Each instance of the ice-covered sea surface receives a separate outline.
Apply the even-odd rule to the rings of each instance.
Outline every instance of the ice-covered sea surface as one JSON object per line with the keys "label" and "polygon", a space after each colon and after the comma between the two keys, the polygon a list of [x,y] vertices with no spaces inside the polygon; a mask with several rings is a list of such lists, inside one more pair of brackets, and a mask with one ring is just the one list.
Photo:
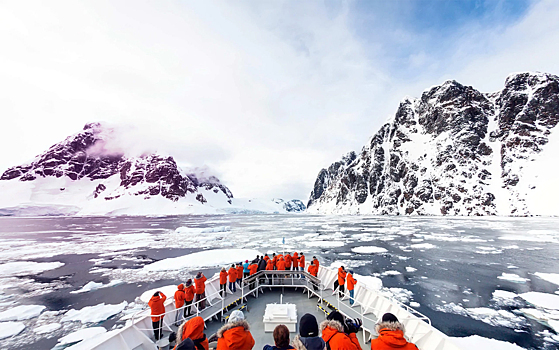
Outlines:
{"label": "ice-covered sea surface", "polygon": [[509,342],[530,349],[557,349],[559,345],[559,244],[559,218],[465,218],[275,215],[221,215],[215,216],[130,217],[106,217],[0,218],[0,328],[2,332],[0,344],[1,349],[63,349],[77,333],[82,338],[103,329],[95,328],[90,333],[81,329],[101,327],[107,330],[122,326],[128,315],[146,306],[138,297],[146,291],[183,282],[201,268],[209,278],[217,271],[218,265],[253,258],[255,253],[278,250],[284,238],[286,251],[303,251],[308,258],[316,255],[326,267],[344,264],[369,283],[382,282],[384,293],[395,297],[430,317],[434,326],[453,337],[479,336]]}

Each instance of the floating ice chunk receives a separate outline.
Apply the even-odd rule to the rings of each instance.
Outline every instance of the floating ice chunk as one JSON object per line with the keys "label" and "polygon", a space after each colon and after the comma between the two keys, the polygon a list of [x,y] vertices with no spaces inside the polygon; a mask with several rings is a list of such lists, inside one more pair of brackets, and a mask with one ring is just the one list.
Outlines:
{"label": "floating ice chunk", "polygon": [[47,307],[40,305],[20,305],[2,312],[0,312],[0,321],[20,321],[30,319],[39,316]]}
{"label": "floating ice chunk", "polygon": [[518,295],[529,303],[538,307],[554,310],[559,310],[559,295],[537,292],[529,292]]}
{"label": "floating ice chunk", "polygon": [[437,305],[435,308],[439,311],[461,315],[468,316],[472,318],[494,326],[500,326],[517,329],[526,324],[526,320],[522,317],[518,316],[511,312],[504,310],[496,310],[482,307],[478,308],[468,308],[466,309],[461,306],[454,303],[450,303],[442,306]]}
{"label": "floating ice chunk", "polygon": [[59,339],[58,342],[62,345],[75,343],[87,339],[106,333],[106,329],[103,327],[91,327],[89,328],[81,329],[65,336]]}
{"label": "floating ice chunk", "polygon": [[231,231],[231,230],[230,226],[219,226],[215,227],[201,228],[181,227],[178,227],[175,231],[175,232],[180,233],[190,233],[194,234],[199,233],[208,233],[223,232],[227,232]]}
{"label": "floating ice chunk", "polygon": [[237,262],[243,261],[247,259],[253,259],[258,255],[263,255],[259,251],[250,249],[216,249],[212,250],[208,250],[173,258],[166,259],[152,263],[143,267],[144,271],[165,271],[174,270],[193,269],[207,267],[213,267],[222,265],[226,265]]}
{"label": "floating ice chunk", "polygon": [[10,337],[17,335],[22,332],[25,328],[25,325],[21,322],[0,322],[0,339],[2,339]]}
{"label": "floating ice chunk", "polygon": [[534,275],[549,282],[554,284],[559,285],[559,274],[555,273],[543,273],[535,272]]}
{"label": "floating ice chunk", "polygon": [[346,244],[345,243],[340,241],[327,241],[319,240],[321,241],[316,240],[318,241],[307,241],[302,243],[308,247],[329,248],[333,248],[342,247]]}
{"label": "floating ice chunk", "polygon": [[123,281],[119,280],[114,280],[112,281],[111,281],[107,284],[99,283],[92,281],[89,282],[85,285],[79,290],[75,291],[71,291],[70,293],[75,294],[88,292],[93,291],[104,288],[112,287],[124,283]]}
{"label": "floating ice chunk", "polygon": [[419,244],[414,244],[410,245],[410,248],[415,249],[432,249],[438,247],[430,243],[421,243]]}
{"label": "floating ice chunk", "polygon": [[57,269],[65,264],[61,262],[41,262],[19,261],[17,262],[11,262],[3,264],[0,264],[0,277],[6,277],[28,275],[37,274],[41,273],[45,271]]}
{"label": "floating ice chunk", "polygon": [[387,270],[389,271],[385,271],[380,275],[385,276],[392,276],[398,275],[402,274],[398,271],[392,270]]}
{"label": "floating ice chunk", "polygon": [[452,342],[457,345],[462,349],[481,349],[504,350],[524,350],[524,348],[518,346],[518,345],[510,343],[489,338],[485,338],[477,335],[461,338],[457,337],[451,337]]}
{"label": "floating ice chunk", "polygon": [[375,246],[359,246],[361,247],[356,247],[352,248],[353,253],[365,254],[384,253],[388,252],[388,250],[384,248]]}
{"label": "floating ice chunk", "polygon": [[406,269],[406,271],[412,273],[417,271],[417,269],[413,267],[407,266]]}
{"label": "floating ice chunk", "polygon": [[420,303],[416,302],[410,302],[409,305],[414,308],[418,308],[420,307]]}
{"label": "floating ice chunk", "polygon": [[476,252],[476,253],[481,254],[499,254],[503,252],[503,250],[502,249],[498,249],[494,247],[484,247],[480,246],[476,248],[478,249]]}
{"label": "floating ice chunk", "polygon": [[63,326],[59,323],[51,323],[45,325],[34,328],[33,331],[34,332],[38,334],[45,334],[50,333],[57,330],[61,328]]}
{"label": "floating ice chunk", "polygon": [[528,281],[529,279],[518,276],[520,275],[509,273],[504,273],[503,271],[502,275],[497,277],[498,279],[505,280],[515,283],[524,283]]}
{"label": "floating ice chunk", "polygon": [[62,322],[73,321],[79,321],[83,323],[96,323],[107,320],[109,318],[123,311],[128,304],[125,300],[122,303],[114,305],[110,304],[106,305],[105,303],[97,304],[99,305],[85,307],[79,310],[72,309],[67,312],[62,318]]}
{"label": "floating ice chunk", "polygon": [[383,288],[382,280],[376,277],[370,276],[364,276],[356,274],[355,273],[355,278],[357,281],[357,283],[362,283],[368,288],[372,290],[379,290]]}

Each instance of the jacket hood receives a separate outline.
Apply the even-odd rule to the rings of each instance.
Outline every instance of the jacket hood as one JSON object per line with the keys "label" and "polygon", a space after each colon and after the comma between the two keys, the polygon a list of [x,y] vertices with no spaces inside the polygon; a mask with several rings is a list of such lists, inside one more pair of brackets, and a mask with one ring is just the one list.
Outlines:
{"label": "jacket hood", "polygon": [[296,335],[292,342],[293,346],[298,350],[325,350],[325,343],[323,339],[319,336],[313,337],[301,337],[300,335]]}
{"label": "jacket hood", "polygon": [[344,328],[340,322],[339,321],[331,320],[324,320],[320,325],[320,330],[323,336],[323,338],[327,338],[327,339],[334,335],[336,333],[340,332],[344,333]]}
{"label": "jacket hood", "polygon": [[379,340],[383,343],[386,344],[392,348],[400,348],[405,347],[408,343],[404,336],[404,332],[401,330],[392,330],[385,328],[380,330],[377,340]]}
{"label": "jacket hood", "polygon": [[223,337],[223,333],[227,331],[236,327],[242,326],[245,331],[247,331],[251,328],[246,320],[239,320],[241,321],[231,322],[233,323],[228,323],[221,327],[217,332],[218,339]]}
{"label": "jacket hood", "polygon": [[184,283],[183,285],[182,283],[178,285],[178,290],[184,290]]}
{"label": "jacket hood", "polygon": [[150,300],[150,302],[156,302],[160,300],[161,298],[162,300],[161,296],[152,296]]}
{"label": "jacket hood", "polygon": [[177,332],[177,339],[181,340],[184,338],[189,338],[195,340],[200,339],[204,337],[204,321],[202,317],[197,316],[182,324],[179,328]]}
{"label": "jacket hood", "polygon": [[405,331],[404,325],[402,323],[398,322],[379,322],[375,327],[376,332],[379,334],[382,329],[387,329],[392,331],[396,331],[399,330],[403,332]]}

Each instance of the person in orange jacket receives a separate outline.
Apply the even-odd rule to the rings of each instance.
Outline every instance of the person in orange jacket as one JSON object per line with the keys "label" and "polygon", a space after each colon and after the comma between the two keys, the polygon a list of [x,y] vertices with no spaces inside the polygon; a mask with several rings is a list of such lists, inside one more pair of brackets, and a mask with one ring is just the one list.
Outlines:
{"label": "person in orange jacket", "polygon": [[251,276],[257,273],[258,265],[259,264],[253,263],[250,266],[249,264],[250,276]]}
{"label": "person in orange jacket", "polygon": [[343,266],[340,266],[338,270],[338,277],[339,291],[339,295],[342,299],[345,289],[345,281],[347,274]]}
{"label": "person in orange jacket", "polygon": [[189,338],[194,342],[196,349],[201,350],[209,350],[209,343],[204,331],[205,324],[203,318],[199,316],[197,316],[185,322],[178,328],[177,333],[177,346],[173,349],[177,349],[178,345],[179,344],[186,339]]}
{"label": "person in orange jacket", "polygon": [[347,284],[347,288],[349,292],[350,296],[350,305],[353,305],[354,303],[354,287],[357,282],[357,280],[353,278],[353,270],[350,270],[348,274],[347,273],[347,278],[346,282]]}
{"label": "person in orange jacket", "polygon": [[418,347],[414,344],[407,341],[404,336],[404,326],[399,321],[396,316],[390,313],[385,313],[380,322],[375,326],[378,336],[376,339],[371,340],[371,350],[389,350],[393,349],[408,350],[418,350]]}
{"label": "person in orange jacket", "polygon": [[283,257],[280,257],[276,265],[278,271],[284,271],[286,268],[286,263]]}
{"label": "person in orange jacket", "polygon": [[[317,277],[318,271],[318,267],[313,263],[312,262],[310,266],[309,264],[308,270],[309,274],[310,274],[315,277]],[[318,288],[317,284],[313,282],[313,288],[316,292],[318,289]]]}
{"label": "person in orange jacket", "polygon": [[255,346],[255,341],[250,332],[250,327],[247,321],[245,320],[244,315],[240,310],[233,311],[228,319],[228,322],[217,331],[217,337],[218,337],[216,350],[250,350]]}
{"label": "person in orange jacket", "polygon": [[[305,257],[303,252],[302,251],[299,255],[299,267],[300,271],[304,271],[305,267]],[[304,275],[302,275],[300,276],[304,279],[305,278]]]}
{"label": "person in orange jacket", "polygon": [[236,282],[235,284],[237,277],[237,268],[236,270],[234,263],[228,271],[229,281],[229,288],[232,293],[235,293],[236,291]]}
{"label": "person in orange jacket", "polygon": [[242,262],[241,262],[237,264],[237,283],[240,289],[241,288],[242,288],[243,270]]}
{"label": "person in orange jacket", "polygon": [[152,322],[154,333],[155,341],[161,340],[162,332],[162,320],[164,316],[165,312],[165,308],[164,303],[167,297],[161,292],[157,290],[151,298],[148,303],[149,307],[151,308]]}
{"label": "person in orange jacket", "polygon": [[267,263],[270,259],[271,258],[267,255],[269,254],[265,254],[264,259],[266,262]]}
{"label": "person in orange jacket", "polygon": [[185,295],[185,305],[186,303],[185,312],[185,318],[191,315],[191,307],[194,297],[195,293],[195,289],[191,279],[187,279],[184,291]]}
{"label": "person in orange jacket", "polygon": [[222,297],[226,295],[227,276],[227,272],[223,266],[222,269],[221,268],[219,278],[220,284],[220,294]]}
{"label": "person in orange jacket", "polygon": [[270,271],[268,270],[274,270],[274,264],[272,259],[270,259],[267,261],[266,270]]}
{"label": "person in orange jacket", "polygon": [[322,337],[325,342],[328,349],[335,350],[362,350],[356,335],[361,326],[361,322],[353,323],[349,326],[345,321],[343,315],[337,311],[333,311],[328,315],[327,319],[320,324],[320,329],[322,333]]}
{"label": "person in orange jacket", "polygon": [[195,279],[195,289],[197,306],[198,310],[203,310],[205,307],[205,283],[207,279],[201,272],[198,272]]}
{"label": "person in orange jacket", "polygon": [[177,286],[178,290],[175,292],[174,297],[175,306],[176,310],[175,320],[175,324],[177,327],[180,323],[179,324],[179,319],[181,314],[184,313],[184,318],[186,318],[186,309],[182,310],[179,309],[184,306],[185,302],[185,298],[184,285],[182,283]]}
{"label": "person in orange jacket", "polygon": [[285,260],[285,266],[286,270],[291,270],[292,260],[291,254],[287,253],[284,258]]}
{"label": "person in orange jacket", "polygon": [[292,258],[292,264],[293,268],[292,269],[296,271],[299,270],[299,256],[297,252],[294,252]]}
{"label": "person in orange jacket", "polygon": [[313,256],[313,258],[312,263],[317,266],[318,269],[320,265],[320,264],[317,258],[315,257],[317,256]]}

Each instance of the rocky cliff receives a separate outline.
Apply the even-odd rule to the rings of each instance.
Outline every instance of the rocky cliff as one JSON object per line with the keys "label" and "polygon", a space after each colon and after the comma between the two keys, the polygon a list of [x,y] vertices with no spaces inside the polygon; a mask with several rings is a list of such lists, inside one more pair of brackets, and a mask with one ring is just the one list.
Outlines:
{"label": "rocky cliff", "polygon": [[540,73],[511,74],[506,80],[504,89],[494,93],[483,93],[454,81],[448,81],[425,91],[420,98],[404,98],[394,117],[383,126],[358,153],[351,152],[319,173],[307,206],[310,213],[414,214],[447,215],[518,215],[549,214],[541,202],[543,198],[551,199],[559,193],[546,193],[541,177],[553,170],[549,161],[559,147],[548,145],[559,119],[559,78],[555,75]]}

